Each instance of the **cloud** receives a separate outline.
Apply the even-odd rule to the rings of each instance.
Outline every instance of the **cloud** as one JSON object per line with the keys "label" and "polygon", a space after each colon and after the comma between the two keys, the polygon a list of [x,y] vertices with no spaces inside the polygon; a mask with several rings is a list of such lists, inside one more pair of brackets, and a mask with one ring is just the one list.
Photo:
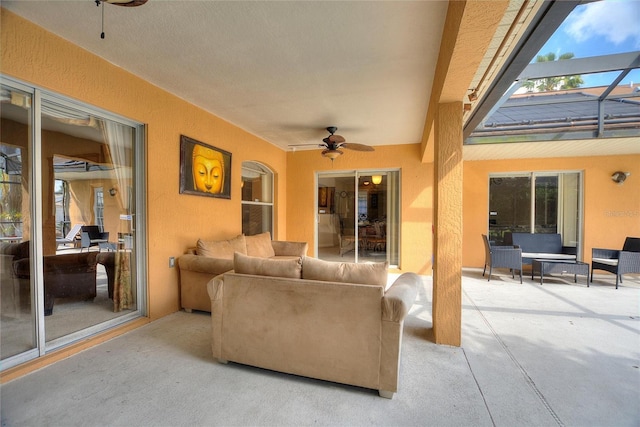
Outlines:
{"label": "cloud", "polygon": [[586,4],[581,11],[576,10],[566,29],[567,34],[579,42],[583,42],[593,37],[603,37],[610,42],[618,45],[630,39],[635,47],[640,47],[640,1],[634,0],[621,0],[615,1],[611,0]]}

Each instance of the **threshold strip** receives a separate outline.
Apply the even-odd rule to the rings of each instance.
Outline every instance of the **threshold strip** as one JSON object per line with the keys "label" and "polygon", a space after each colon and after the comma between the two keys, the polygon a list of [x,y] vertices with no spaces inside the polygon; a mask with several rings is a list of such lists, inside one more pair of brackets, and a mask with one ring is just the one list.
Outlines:
{"label": "threshold strip", "polygon": [[473,306],[493,335],[515,365],[522,374],[526,382],[534,392],[544,406],[559,426],[564,427],[564,423],[560,419],[556,412],[553,409],[542,393],[537,387],[532,379],[522,365],[521,365],[505,343],[498,334],[478,307],[470,296],[463,289],[463,293]]}

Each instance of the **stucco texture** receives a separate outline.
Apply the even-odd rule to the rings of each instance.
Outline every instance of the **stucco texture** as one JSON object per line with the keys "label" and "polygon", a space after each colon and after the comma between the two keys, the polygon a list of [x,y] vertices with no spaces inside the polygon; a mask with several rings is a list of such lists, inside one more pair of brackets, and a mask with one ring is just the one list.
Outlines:
{"label": "stucco texture", "polygon": [[[147,207],[148,257],[147,275],[148,297],[148,310],[151,320],[179,310],[179,295],[178,268],[169,268],[168,257],[179,257],[190,246],[194,246],[198,238],[229,238],[241,233],[241,162],[249,160],[258,160],[273,170],[276,175],[276,212],[279,204],[286,207],[286,153],[272,145],[179,98],[1,8],[1,72],[30,84],[51,90],[142,123],[146,125],[146,139],[145,146],[147,169],[145,194]],[[231,200],[179,194],[180,134],[188,136],[232,153]],[[283,207],[275,217],[275,238],[286,236],[286,215]]]}

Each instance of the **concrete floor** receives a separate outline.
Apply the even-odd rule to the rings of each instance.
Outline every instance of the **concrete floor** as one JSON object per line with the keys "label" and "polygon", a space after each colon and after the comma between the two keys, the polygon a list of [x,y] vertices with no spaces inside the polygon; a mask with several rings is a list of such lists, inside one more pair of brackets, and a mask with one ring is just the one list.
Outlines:
{"label": "concrete floor", "polygon": [[526,278],[524,285],[500,272],[489,282],[481,276],[481,270],[465,270],[463,280],[463,341],[461,347],[440,346],[431,343],[431,279],[427,278],[405,324],[399,392],[390,400],[380,398],[375,391],[282,374],[235,364],[222,365],[212,361],[210,349],[210,316],[205,313],[176,313],[0,387],[2,426],[62,425],[66,426],[109,425],[163,426],[188,425],[256,425],[513,426],[640,426],[640,327],[639,322],[640,278],[629,276],[617,291],[611,274],[597,277],[588,289],[582,276],[575,285],[571,276],[546,278],[544,285]]}

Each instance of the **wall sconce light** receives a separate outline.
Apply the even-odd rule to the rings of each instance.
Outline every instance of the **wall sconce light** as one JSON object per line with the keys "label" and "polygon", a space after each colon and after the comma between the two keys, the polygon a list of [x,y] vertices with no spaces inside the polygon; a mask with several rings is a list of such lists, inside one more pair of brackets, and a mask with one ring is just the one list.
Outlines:
{"label": "wall sconce light", "polygon": [[373,175],[371,178],[371,182],[375,185],[379,185],[382,181],[382,176],[380,175]]}
{"label": "wall sconce light", "polygon": [[118,191],[115,187],[113,187],[109,189],[109,193],[111,197],[117,196],[116,195]]}
{"label": "wall sconce light", "polygon": [[611,175],[611,179],[615,182],[620,185],[623,184],[627,177],[631,175],[631,173],[630,172],[616,171]]}
{"label": "wall sconce light", "polygon": [[475,89],[468,89],[472,91],[468,96],[469,101],[471,101],[472,102],[477,100],[478,99],[477,90]]}

